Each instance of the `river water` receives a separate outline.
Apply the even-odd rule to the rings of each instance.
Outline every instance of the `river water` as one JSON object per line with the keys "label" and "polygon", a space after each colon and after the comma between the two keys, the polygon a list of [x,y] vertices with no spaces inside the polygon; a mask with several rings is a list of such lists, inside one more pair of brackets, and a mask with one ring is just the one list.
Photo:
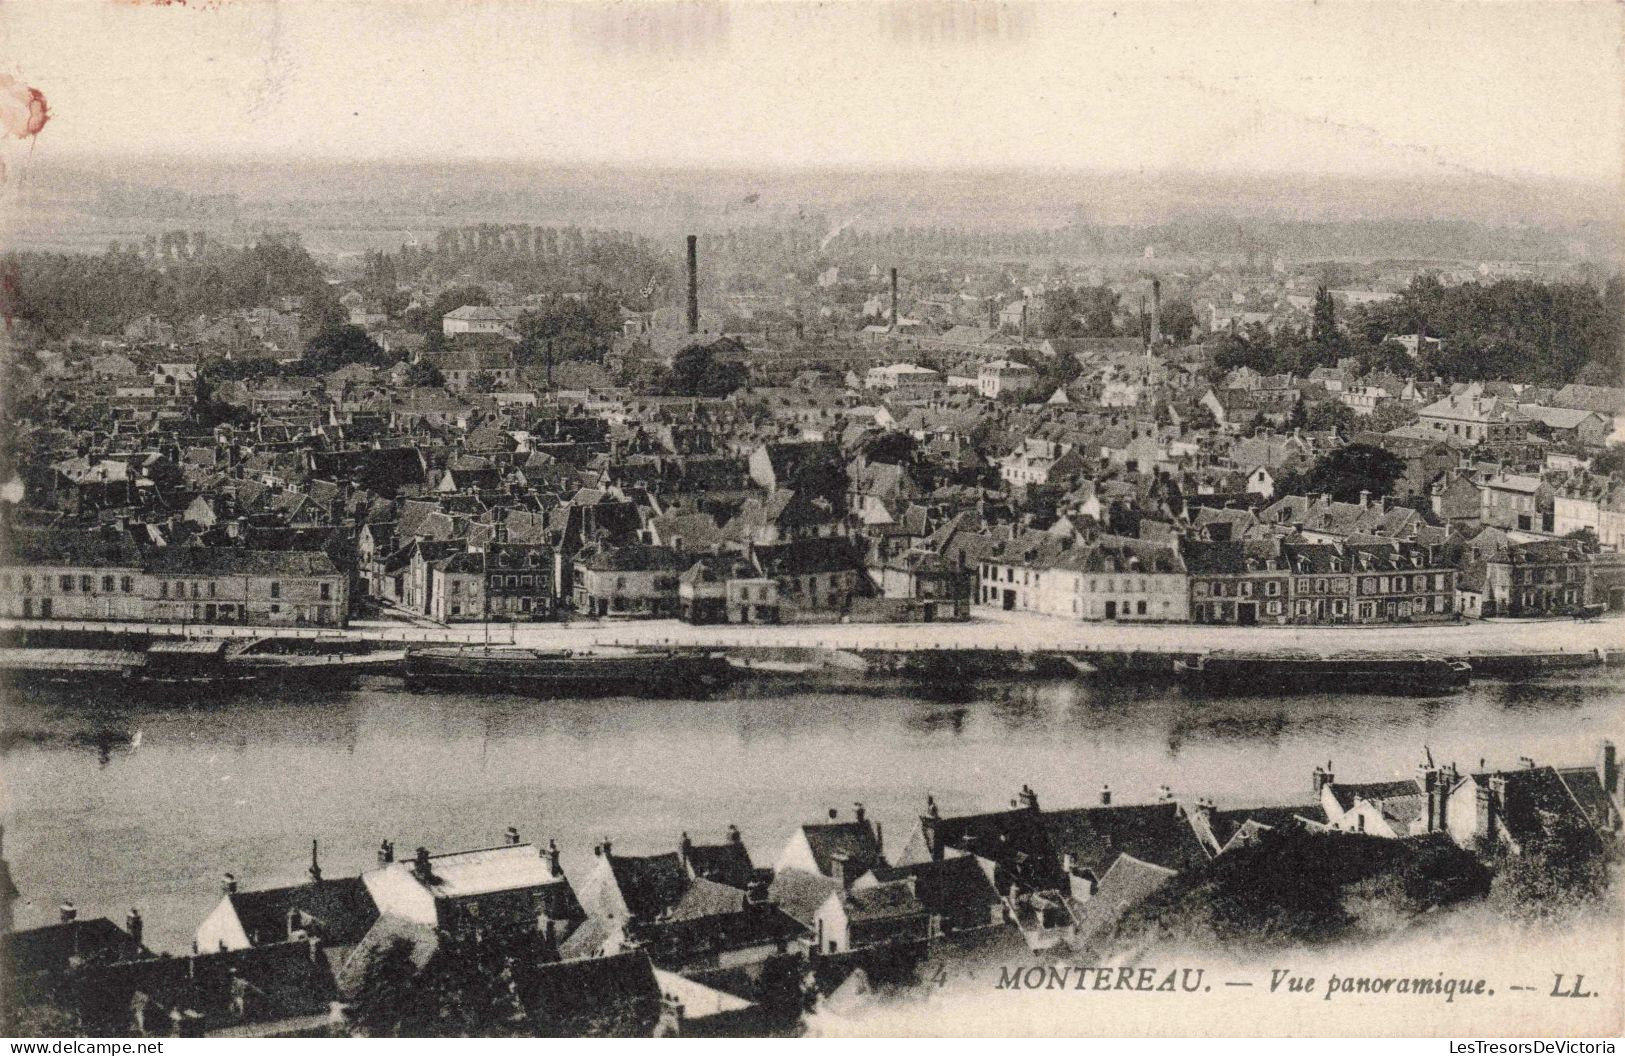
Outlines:
{"label": "river water", "polygon": [[685,829],[701,842],[719,841],[728,823],[738,824],[758,865],[771,865],[794,826],[861,801],[884,826],[889,848],[899,850],[929,791],[947,813],[1000,809],[1026,782],[1048,807],[1092,803],[1107,782],[1117,802],[1150,801],[1163,783],[1182,796],[1210,796],[1222,807],[1310,802],[1311,769],[1330,760],[1345,781],[1409,777],[1426,748],[1440,761],[1511,766],[1523,755],[1551,763],[1588,763],[1604,736],[1625,744],[1625,677],[1595,669],[1521,683],[1481,682],[1445,700],[1328,695],[1200,700],[1165,685],[1101,686],[1064,682],[967,686],[954,702],[903,690],[850,696],[741,686],[710,700],[567,700],[403,691],[386,679],[348,691],[285,690],[205,706],[14,694],[6,701],[1,801],[7,857],[20,890],[17,927],[51,922],[62,900],[121,922],[132,906],[141,908],[150,946],[180,952],[219,897],[221,873],[234,872],[248,889],[302,881],[314,837],[328,877],[370,868],[380,839],[440,851],[497,844],[511,824],[529,841],[558,840],[567,872],[579,878],[589,866],[594,843],[608,836],[624,854],[671,851]]}

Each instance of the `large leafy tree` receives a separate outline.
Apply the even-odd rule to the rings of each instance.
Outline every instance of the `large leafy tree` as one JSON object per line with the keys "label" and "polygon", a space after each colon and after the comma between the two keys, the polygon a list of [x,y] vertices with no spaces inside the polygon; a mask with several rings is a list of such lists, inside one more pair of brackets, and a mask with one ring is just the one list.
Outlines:
{"label": "large leafy tree", "polygon": [[325,373],[353,363],[377,366],[393,362],[390,356],[360,328],[352,325],[329,326],[320,331],[307,342],[303,356],[303,361],[307,369],[317,373]]}
{"label": "large leafy tree", "polygon": [[718,358],[710,346],[697,344],[684,348],[674,357],[667,387],[668,394],[686,396],[713,397],[726,396],[745,385],[749,375],[743,364]]}
{"label": "large leafy tree", "polygon": [[1361,444],[1350,444],[1321,457],[1302,478],[1290,474],[1276,485],[1279,493],[1328,493],[1336,500],[1347,502],[1359,501],[1363,491],[1374,497],[1388,495],[1404,472],[1404,464],[1398,457],[1382,448]]}

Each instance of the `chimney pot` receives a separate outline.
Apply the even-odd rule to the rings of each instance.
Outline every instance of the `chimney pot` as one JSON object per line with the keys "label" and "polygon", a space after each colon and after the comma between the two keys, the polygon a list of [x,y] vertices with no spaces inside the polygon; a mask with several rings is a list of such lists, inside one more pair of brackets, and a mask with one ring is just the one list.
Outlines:
{"label": "chimney pot", "polygon": [[70,900],[64,902],[59,909],[59,914],[60,922],[65,924],[74,922],[77,917],[77,908],[73,902]]}

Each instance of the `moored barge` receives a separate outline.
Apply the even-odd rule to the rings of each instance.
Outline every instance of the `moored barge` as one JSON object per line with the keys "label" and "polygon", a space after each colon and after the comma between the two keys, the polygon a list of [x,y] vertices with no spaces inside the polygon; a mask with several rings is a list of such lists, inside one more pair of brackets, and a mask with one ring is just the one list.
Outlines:
{"label": "moored barge", "polygon": [[473,646],[413,648],[406,655],[405,676],[409,688],[454,687],[493,689],[548,696],[625,695],[652,696],[698,696],[725,685],[737,676],[725,657],[718,653],[626,648],[597,648],[589,650],[554,650],[508,647],[498,648]]}
{"label": "moored barge", "polygon": [[1324,656],[1307,652],[1285,651],[1270,653],[1215,651],[1190,660],[1175,661],[1175,671],[1185,687],[1204,692],[1238,694],[1257,692],[1282,692],[1315,691],[1348,693],[1441,694],[1459,690],[1470,684],[1471,664],[1459,659],[1416,653],[1385,654],[1343,653]]}

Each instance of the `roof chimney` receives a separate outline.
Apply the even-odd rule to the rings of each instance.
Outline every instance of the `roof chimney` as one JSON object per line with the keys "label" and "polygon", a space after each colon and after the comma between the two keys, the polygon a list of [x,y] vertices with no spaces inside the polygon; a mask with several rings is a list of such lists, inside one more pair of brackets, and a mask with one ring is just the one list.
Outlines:
{"label": "roof chimney", "polygon": [[560,864],[560,853],[555,841],[550,838],[547,847],[542,851],[542,855],[548,860],[550,873],[553,878],[561,878],[563,874]]}
{"label": "roof chimney", "polygon": [[312,883],[319,883],[322,879],[322,873],[319,865],[318,848],[318,841],[313,838],[311,852],[311,862],[308,872]]}
{"label": "roof chimney", "polygon": [[1111,804],[1112,794],[1109,784],[1103,784],[1100,793],[1100,804],[1103,806],[1108,806]]}
{"label": "roof chimney", "polygon": [[687,332],[692,335],[698,333],[699,327],[697,260],[697,235],[688,235],[686,241],[687,269]]}
{"label": "roof chimney", "polygon": [[413,868],[416,875],[420,880],[427,880],[432,874],[429,851],[425,847],[419,846],[415,851],[414,864]]}
{"label": "roof chimney", "polygon": [[74,903],[70,900],[63,903],[59,909],[59,917],[61,923],[66,924],[74,922],[77,917],[77,909]]}

